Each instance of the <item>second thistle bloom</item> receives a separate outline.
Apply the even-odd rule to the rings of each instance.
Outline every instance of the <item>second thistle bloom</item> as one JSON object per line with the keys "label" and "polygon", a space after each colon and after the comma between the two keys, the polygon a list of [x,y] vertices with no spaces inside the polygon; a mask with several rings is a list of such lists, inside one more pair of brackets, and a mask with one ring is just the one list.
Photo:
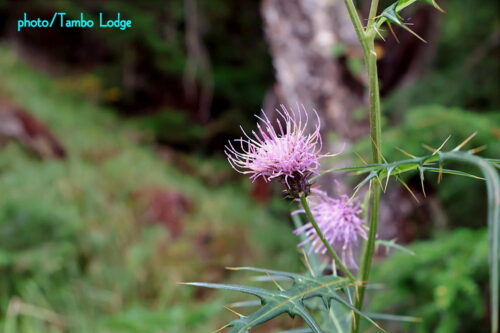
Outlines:
{"label": "second thistle bloom", "polygon": [[226,148],[225,152],[231,166],[237,171],[244,174],[249,174],[252,181],[260,177],[267,182],[277,179],[285,183],[289,194],[296,197],[301,193],[308,194],[310,186],[307,181],[311,175],[316,173],[320,166],[319,159],[324,156],[320,154],[322,143],[321,143],[319,118],[316,113],[317,122],[312,132],[307,133],[308,125],[308,116],[306,110],[288,111],[283,105],[281,110],[276,109],[278,115],[275,126],[263,112],[262,117],[256,116],[262,123],[257,125],[257,131],[252,131],[250,136],[243,129],[244,137],[234,140],[235,146],[230,141]]}
{"label": "second thistle bloom", "polygon": [[[350,200],[347,195],[342,195],[337,199],[331,198],[324,192],[316,189],[312,189],[313,194],[310,198],[310,205],[312,214],[322,232],[328,242],[339,254],[344,265],[352,267],[357,267],[353,252],[358,243],[360,238],[367,238],[366,227],[363,220],[360,216],[362,212],[360,205],[355,200]],[[299,246],[304,246],[310,243],[310,250],[320,254],[326,254],[327,250],[311,223],[307,223],[293,232],[296,234],[304,234],[306,238]]]}

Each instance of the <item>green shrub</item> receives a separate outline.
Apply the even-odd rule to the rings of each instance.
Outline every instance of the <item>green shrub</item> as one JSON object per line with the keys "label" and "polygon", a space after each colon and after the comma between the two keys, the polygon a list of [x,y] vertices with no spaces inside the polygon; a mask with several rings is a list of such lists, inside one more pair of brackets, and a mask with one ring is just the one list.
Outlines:
{"label": "green shrub", "polygon": [[[422,318],[422,323],[403,325],[399,326],[399,331],[424,333],[431,332],[439,333],[460,332],[466,333],[471,332],[487,331],[488,323],[487,311],[485,303],[488,293],[488,245],[487,234],[484,229],[475,231],[466,229],[459,229],[445,235],[438,235],[432,240],[418,242],[408,246],[417,256],[410,256],[406,253],[398,252],[382,260],[374,270],[374,281],[383,281],[384,289],[373,291],[370,307],[372,311],[414,316]],[[385,327],[390,332],[398,332],[398,328],[390,325]]]}

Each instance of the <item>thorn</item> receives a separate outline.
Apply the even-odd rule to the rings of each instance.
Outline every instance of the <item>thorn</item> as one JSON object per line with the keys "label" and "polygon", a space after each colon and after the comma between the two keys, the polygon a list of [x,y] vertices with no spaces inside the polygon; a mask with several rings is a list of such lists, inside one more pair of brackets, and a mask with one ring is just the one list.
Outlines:
{"label": "thorn", "polygon": [[442,13],[446,13],[437,3],[435,0],[431,0],[432,3],[435,8]]}
{"label": "thorn", "polygon": [[409,32],[421,41],[425,43],[427,43],[427,41],[421,37],[419,35],[409,28],[407,27],[409,26],[402,24],[404,25],[401,25],[402,28]]}
{"label": "thorn", "polygon": [[470,150],[468,151],[472,154],[475,154],[486,149],[487,147],[486,145],[482,145],[482,146],[477,147]]}
{"label": "thorn", "polygon": [[383,155],[379,146],[375,144],[374,140],[373,139],[372,137],[371,140],[371,141],[377,152],[381,157],[385,164],[386,162],[387,164],[387,161]]}
{"label": "thorn", "polygon": [[372,188],[372,182],[369,182],[368,189],[368,193],[371,194]]}
{"label": "thorn", "polygon": [[450,134],[440,146],[433,154],[434,155],[438,153],[445,145],[451,137],[451,136]]}
{"label": "thorn", "polygon": [[410,191],[409,192],[413,197],[416,201],[417,203],[421,203],[420,202],[416,196],[413,192],[408,186],[405,182],[398,177],[396,177],[400,183],[404,186],[406,190]]}
{"label": "thorn", "polygon": [[430,146],[426,144],[421,144],[422,147],[427,150],[433,153],[434,155],[434,153],[436,150],[437,149],[433,148]]}
{"label": "thorn", "polygon": [[[232,309],[227,306],[224,306],[224,308],[236,315],[240,317],[241,318],[245,316]],[[221,327],[224,328],[226,327]],[[220,328],[219,331],[221,330]]]}
{"label": "thorn", "polygon": [[441,163],[439,166],[438,181],[438,183],[439,185],[442,180],[443,176],[443,168]]}
{"label": "thorn", "polygon": [[383,193],[385,193],[385,190],[382,182],[379,177],[379,175],[380,174],[376,173],[376,178],[377,182],[381,189],[382,189]]}
{"label": "thorn", "polygon": [[216,333],[221,331],[227,327],[228,326],[222,326],[222,327],[212,332],[212,333]]}
{"label": "thorn", "polygon": [[360,159],[362,163],[366,165],[368,164],[359,153],[355,152],[354,152],[356,156]]}
{"label": "thorn", "polygon": [[388,24],[389,28],[391,32],[391,33],[397,42],[399,45],[400,43],[400,42],[397,36],[392,28],[392,26],[389,22]]}
{"label": "thorn", "polygon": [[424,197],[425,198],[426,198],[426,194],[424,184],[424,169],[420,166],[417,168],[419,169],[420,177],[420,181],[422,190]]}
{"label": "thorn", "polygon": [[384,42],[386,41],[382,35],[379,30],[376,26],[377,25],[373,26],[374,29],[377,34]]}
{"label": "thorn", "polygon": [[386,192],[390,176],[392,172],[393,168],[389,168],[388,170],[387,168],[387,177],[385,187],[384,193]]}
{"label": "thorn", "polygon": [[280,291],[284,291],[284,289],[280,286],[276,280],[272,278],[270,274],[266,272],[266,273],[271,280],[277,287]]}
{"label": "thorn", "polygon": [[451,151],[457,151],[459,150],[473,138],[477,133],[477,131],[473,133],[461,143],[456,147]]}
{"label": "thorn", "polygon": [[395,147],[395,149],[396,149],[405,155],[412,158],[417,158],[416,156],[409,153],[398,147]]}
{"label": "thorn", "polygon": [[315,273],[313,269],[311,263],[310,265],[309,259],[304,249],[302,247],[301,249],[304,256],[305,262],[305,264],[307,268],[310,272],[313,277],[315,277]]}

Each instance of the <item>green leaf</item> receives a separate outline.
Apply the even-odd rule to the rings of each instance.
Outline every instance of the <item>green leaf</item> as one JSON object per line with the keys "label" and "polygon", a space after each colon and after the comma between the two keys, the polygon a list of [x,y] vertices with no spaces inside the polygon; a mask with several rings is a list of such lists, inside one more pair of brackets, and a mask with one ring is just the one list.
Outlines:
{"label": "green leaf", "polygon": [[499,308],[500,288],[500,210],[500,178],[492,163],[480,157],[467,153],[454,151],[446,153],[440,152],[438,154],[441,160],[450,160],[468,163],[474,165],[481,170],[486,180],[486,184],[488,200],[488,216],[489,248],[490,272],[490,291],[491,321],[492,332],[498,332],[500,307]]}
{"label": "green leaf", "polygon": [[308,310],[307,300],[315,298],[321,299],[323,304],[329,309],[331,302],[335,301],[355,312],[360,314],[363,318],[379,328],[380,328],[372,319],[357,310],[340,296],[337,291],[350,287],[352,283],[349,279],[332,276],[325,276],[313,277],[306,275],[300,275],[292,273],[254,268],[250,267],[244,267],[240,270],[246,270],[269,273],[274,275],[289,276],[294,282],[290,288],[283,290],[267,290],[259,288],[236,285],[208,283],[186,283],[189,285],[212,288],[238,291],[259,297],[263,305],[254,312],[247,316],[243,316],[228,323],[225,327],[232,327],[231,333],[240,333],[247,332],[251,329],[280,315],[286,313],[292,317],[299,316],[305,321],[313,333],[323,333],[320,327]]}
{"label": "green leaf", "polygon": [[385,23],[391,24],[392,23],[397,25],[401,27],[411,33],[418,38],[424,42],[427,42],[419,36],[404,24],[404,20],[399,14],[403,9],[413,4],[418,1],[422,1],[423,2],[431,5],[437,9],[443,12],[443,10],[437,4],[435,0],[399,0],[390,5],[382,11],[377,20],[375,26],[377,30]]}
{"label": "green leaf", "polygon": [[252,295],[258,297],[263,301],[274,296],[273,292],[260,288],[246,286],[227,284],[208,283],[198,282],[190,282],[182,284],[193,286],[209,288],[216,289],[220,289],[236,291]]}
{"label": "green leaf", "polygon": [[310,333],[312,332],[311,329],[307,328],[299,328],[297,329],[288,330],[284,331],[280,331],[279,333]]}
{"label": "green leaf", "polygon": [[266,269],[250,267],[229,267],[226,269],[236,271],[249,271],[262,273],[266,273],[272,275],[284,277],[288,278],[294,281],[303,279],[304,277],[305,276],[299,274],[281,271],[275,270]]}
{"label": "green leaf", "polygon": [[467,177],[476,179],[481,180],[485,180],[485,178],[481,177],[468,173],[456,170],[447,169],[430,167],[422,167],[423,170],[426,171],[438,173],[442,173],[455,175]]}
{"label": "green leaf", "polygon": [[410,316],[403,316],[386,314],[372,313],[366,313],[367,316],[373,319],[390,321],[409,322],[413,322],[413,323],[417,322],[421,322],[422,320],[421,318]]}

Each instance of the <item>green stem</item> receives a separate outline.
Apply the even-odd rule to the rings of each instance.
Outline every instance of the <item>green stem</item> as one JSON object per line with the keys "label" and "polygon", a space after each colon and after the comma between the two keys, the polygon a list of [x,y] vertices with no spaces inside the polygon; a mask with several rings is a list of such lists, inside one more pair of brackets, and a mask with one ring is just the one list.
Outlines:
{"label": "green stem", "polygon": [[373,21],[377,13],[378,6],[379,0],[372,0],[370,7],[369,16],[368,21],[369,19],[369,25],[373,24],[374,23]]}
{"label": "green stem", "polygon": [[[370,105],[369,109],[370,127],[370,135],[372,143],[372,159],[375,164],[381,163],[382,157],[380,149],[381,145],[381,124],[379,86],[378,81],[377,66],[376,62],[377,58],[374,47],[374,41],[372,36],[368,42],[369,53],[365,55],[369,78],[369,85]],[[361,284],[357,289],[355,306],[360,312],[363,307],[365,292],[365,285],[369,278],[373,256],[374,255],[378,221],[380,194],[380,184],[374,183],[373,192],[371,197],[368,240],[366,241],[362,255],[359,273],[359,277]],[[359,332],[359,315],[355,314],[353,318],[352,332]]]}
{"label": "green stem", "polygon": [[354,5],[353,0],[344,0],[344,2],[347,8],[350,19],[352,21],[357,37],[361,44],[363,51],[364,54],[367,54],[368,50],[367,45],[365,42],[365,32],[363,28],[361,20]]}
{"label": "green stem", "polygon": [[478,167],[482,172],[486,180],[488,203],[488,224],[490,255],[490,286],[491,290],[490,294],[491,310],[491,333],[498,333],[500,308],[499,306],[500,290],[499,280],[500,268],[499,258],[500,254],[500,178],[497,171],[488,162],[483,159],[473,155],[456,152],[439,153],[442,160],[451,160],[469,163]]}
{"label": "green stem", "polygon": [[342,263],[339,257],[330,244],[329,244],[320,228],[319,227],[312,213],[308,204],[306,196],[302,194],[300,197],[300,200],[305,212],[309,222],[310,222],[320,239],[323,243],[327,250],[329,254],[334,260],[336,264],[344,274],[346,276],[353,281],[357,281],[355,277]]}
{"label": "green stem", "polygon": [[[379,86],[377,67],[377,57],[374,40],[376,34],[373,25],[378,6],[378,0],[372,0],[367,28],[360,40],[364,53],[364,59],[368,73],[368,84],[370,105],[369,106],[370,132],[372,151],[372,160],[374,164],[378,164],[382,162],[381,145],[381,114]],[[370,205],[369,229],[368,238],[365,244],[362,255],[359,273],[359,277],[361,284],[357,289],[355,302],[355,306],[360,312],[363,307],[365,292],[365,285],[369,278],[373,257],[375,250],[375,243],[377,231],[380,196],[380,184],[375,184],[371,198]],[[351,331],[355,333],[359,331],[359,315],[354,313]],[[356,30],[356,21],[353,21]]]}

